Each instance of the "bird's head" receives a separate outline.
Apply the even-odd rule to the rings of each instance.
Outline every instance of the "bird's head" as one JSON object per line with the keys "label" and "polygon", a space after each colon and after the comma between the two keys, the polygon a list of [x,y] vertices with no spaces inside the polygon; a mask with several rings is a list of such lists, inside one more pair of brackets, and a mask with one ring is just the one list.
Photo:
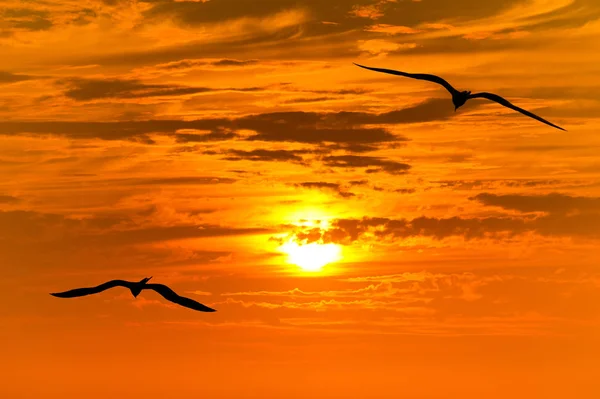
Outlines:
{"label": "bird's head", "polygon": [[153,276],[145,278],[141,280],[140,280],[139,284],[141,284],[142,285],[147,283],[152,277]]}
{"label": "bird's head", "polygon": [[133,296],[136,297],[140,294],[142,290],[144,285],[153,277],[151,276],[152,277],[148,277],[141,280],[137,283],[138,286],[130,289],[132,293]]}

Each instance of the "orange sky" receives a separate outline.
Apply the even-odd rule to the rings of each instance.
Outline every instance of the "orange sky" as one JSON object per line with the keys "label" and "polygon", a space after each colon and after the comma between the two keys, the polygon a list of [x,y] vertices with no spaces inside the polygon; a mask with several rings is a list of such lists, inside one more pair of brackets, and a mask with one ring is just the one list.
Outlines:
{"label": "orange sky", "polygon": [[[0,336],[2,351],[0,396],[4,398],[162,398],[178,396],[216,398],[600,398],[597,360],[600,355],[600,3],[595,0],[303,0],[94,0],[32,1],[2,0],[0,6]],[[472,100],[455,113],[448,93],[438,85],[359,69],[351,63],[441,75],[461,90],[494,92],[568,130],[563,132],[490,102]],[[127,290],[118,288],[87,298],[57,299],[47,293],[98,284],[111,279],[139,280],[147,276],[219,311],[202,314],[170,304],[150,290],[134,299]],[[313,272],[292,263],[298,258],[316,267],[310,250],[339,252],[338,259]],[[300,257],[291,259],[285,248],[295,245]]]}

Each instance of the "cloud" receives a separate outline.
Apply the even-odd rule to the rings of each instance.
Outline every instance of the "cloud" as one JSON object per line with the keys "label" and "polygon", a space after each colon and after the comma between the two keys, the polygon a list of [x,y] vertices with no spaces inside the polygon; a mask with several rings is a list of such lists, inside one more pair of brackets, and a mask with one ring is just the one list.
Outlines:
{"label": "cloud", "polygon": [[13,211],[0,211],[0,240],[3,246],[17,243],[21,245],[33,242],[40,248],[56,249],[89,247],[98,248],[127,246],[193,238],[219,237],[260,234],[265,234],[274,231],[266,228],[249,228],[231,227],[208,224],[184,224],[165,226],[156,225],[142,226],[128,217],[99,215],[83,219],[74,218],[59,214],[52,214],[29,211],[17,210]]}
{"label": "cloud", "polygon": [[156,65],[151,68],[153,69],[171,71],[175,71],[191,69],[201,67],[224,68],[236,67],[237,68],[259,64],[259,60],[246,60],[224,59],[219,59],[210,61],[203,59],[182,59],[184,60],[175,61]]}
{"label": "cloud", "polygon": [[[460,310],[473,312],[468,304],[488,299],[483,294],[494,298],[486,288],[493,285],[506,285],[517,278],[515,276],[494,274],[488,275],[469,272],[439,273],[420,271],[390,275],[368,276],[345,278],[338,280],[354,288],[317,291],[310,291],[297,288],[273,291],[266,290],[254,291],[226,292],[220,295],[227,297],[227,302],[243,304],[245,306],[260,306],[268,308],[291,307],[289,303],[296,303],[299,308],[312,307],[320,307],[330,305],[351,304],[367,310],[384,309],[398,311],[418,307],[423,311],[418,314],[434,314],[451,304]],[[246,297],[252,300],[238,300],[231,297]],[[368,285],[356,287],[357,283],[367,283]]]}
{"label": "cloud", "polygon": [[412,188],[397,188],[399,189],[395,189],[391,190],[391,191],[402,194],[412,194],[416,192],[416,189]]}
{"label": "cloud", "polygon": [[325,148],[332,151],[337,150],[341,150],[349,152],[359,153],[363,153],[376,151],[379,149],[376,145],[372,145],[357,143],[350,143],[346,144],[342,143],[337,143],[335,144],[326,145]]}
{"label": "cloud", "polygon": [[358,17],[371,19],[375,20],[383,16],[383,13],[377,5],[367,5],[363,6],[355,5],[350,12],[351,15]]}
{"label": "cloud", "polygon": [[[225,177],[211,176],[176,176],[174,177],[152,177],[146,178],[140,177],[104,179],[88,179],[89,184],[98,187],[103,186],[132,188],[133,187],[155,186],[198,185],[206,185],[229,184],[235,183],[237,179]],[[75,190],[78,188],[67,182],[68,183],[55,183],[43,184],[39,186],[40,189],[53,190],[68,189]],[[85,185],[81,188],[87,188]]]}
{"label": "cloud", "polygon": [[396,3],[397,0],[379,0],[372,4],[365,4],[353,5],[351,10],[350,10],[349,14],[355,17],[364,18],[372,20],[376,20],[384,16],[385,14],[388,3]]}
{"label": "cloud", "polygon": [[518,39],[523,38],[531,34],[527,31],[511,29],[505,32],[481,31],[472,32],[468,33],[463,36],[465,39],[472,40],[480,40],[489,39],[493,40],[514,39]]}
{"label": "cloud", "polygon": [[[378,114],[361,112],[340,112],[336,118],[349,124],[391,124],[416,123],[446,120],[456,114],[450,100],[446,98],[432,98],[411,106],[402,109]],[[468,102],[463,108],[464,109],[470,105],[476,107],[480,105],[477,103]]]}
{"label": "cloud", "polygon": [[406,174],[410,168],[410,165],[403,163],[394,161],[386,160],[382,158],[370,156],[344,155],[340,156],[327,156],[323,158],[324,164],[331,167],[344,168],[354,168],[361,167],[371,168],[366,170],[367,173],[384,172],[391,174]]}
{"label": "cloud", "polygon": [[363,94],[371,92],[372,91],[367,89],[361,88],[355,88],[353,89],[348,89],[326,90],[310,90],[296,89],[292,91],[294,91],[307,92],[319,94],[324,94],[347,95],[356,95]]}
{"label": "cloud", "polygon": [[271,141],[287,141],[309,143],[321,143],[325,142],[342,143],[356,142],[361,143],[375,143],[402,140],[382,128],[364,128],[355,123],[347,120],[344,113],[289,112],[288,112],[254,115],[237,119],[236,124],[240,127],[255,131],[255,135],[249,137],[248,140]]}
{"label": "cloud", "polygon": [[[229,298],[225,301],[219,302],[215,302],[211,305],[236,304],[245,307],[256,307],[270,309],[283,309],[308,310],[320,312],[326,311],[337,310],[365,309],[368,310],[386,310],[401,313],[417,313],[415,308],[407,308],[402,305],[406,305],[406,301],[402,300],[390,301],[385,301],[370,299],[361,299],[344,301],[333,299],[310,302],[290,301],[284,301],[279,303],[260,301],[246,301]],[[423,314],[431,314],[432,312],[420,307],[417,312]]]}
{"label": "cloud", "polygon": [[228,67],[233,66],[239,67],[243,66],[252,65],[258,63],[258,60],[242,60],[224,59],[220,59],[222,60],[215,61],[210,64],[213,66],[224,66]]}
{"label": "cloud", "polygon": [[193,291],[188,291],[185,293],[192,294],[202,296],[210,296],[214,295],[210,292],[208,292],[197,290]]}
{"label": "cloud", "polygon": [[241,88],[219,88],[197,87],[163,84],[146,84],[136,80],[112,79],[87,79],[73,78],[62,82],[71,87],[63,93],[68,97],[77,101],[86,101],[109,98],[130,99],[169,96],[179,96],[210,92],[227,91],[255,92],[263,89],[255,87]]}
{"label": "cloud", "polygon": [[433,181],[432,183],[436,184],[440,188],[451,188],[454,190],[465,190],[469,191],[477,189],[492,189],[500,187],[521,188],[525,188],[545,186],[552,186],[559,185],[564,182],[560,180],[532,179],[482,179],[480,180],[447,180]]}
{"label": "cloud", "polygon": [[347,198],[354,197],[355,194],[344,190],[341,185],[337,183],[321,182],[303,182],[295,184],[296,187],[310,188],[330,190],[333,191],[343,198]]}
{"label": "cloud", "polygon": [[284,101],[283,103],[288,104],[308,103],[317,102],[322,102],[337,99],[334,97],[314,97],[312,98],[297,98],[289,100]]}
{"label": "cloud", "polygon": [[[236,133],[222,129],[216,129],[208,133],[199,134],[197,133],[183,133],[180,129],[175,136],[177,142],[180,143],[201,142],[224,141],[235,139],[239,137]],[[195,130],[189,130],[189,132],[193,132]]]}
{"label": "cloud", "polygon": [[19,82],[33,79],[35,78],[29,75],[19,74],[15,74],[8,72],[4,71],[0,71],[0,84],[6,84]]}
{"label": "cloud", "polygon": [[497,206],[509,210],[516,210],[520,212],[544,212],[552,214],[565,214],[575,212],[583,213],[596,212],[600,212],[600,198],[594,197],[575,197],[563,194],[553,193],[541,195],[507,194],[503,195],[499,195],[488,193],[482,193],[468,199],[477,201],[487,206]]}
{"label": "cloud", "polygon": [[176,2],[155,2],[153,6],[144,12],[145,22],[150,23],[168,18],[185,27],[204,26],[211,24],[220,26],[224,29],[228,29],[247,33],[256,30],[271,32],[284,28],[298,25],[308,21],[308,16],[306,10],[302,8],[293,8],[297,3],[286,1],[280,2],[279,4],[269,3],[261,6],[257,4],[248,4],[226,0],[218,2],[213,1],[201,2],[186,1]]}
{"label": "cloud", "polygon": [[366,31],[384,33],[392,35],[399,34],[412,34],[419,33],[421,30],[413,28],[407,26],[384,24],[377,24],[375,25],[369,26],[365,28]]}
{"label": "cloud", "polygon": [[225,184],[230,184],[235,182],[235,179],[219,177],[188,176],[187,176],[178,176],[180,177],[148,178],[115,179],[109,181],[112,183],[116,183],[136,185],[202,185]]}
{"label": "cloud", "polygon": [[391,283],[387,281],[383,281],[356,289],[337,290],[321,291],[304,291],[298,288],[285,291],[253,291],[229,292],[221,294],[223,296],[241,296],[274,297],[286,297],[309,298],[340,298],[375,297],[391,297],[400,294],[405,294],[407,290],[394,289]]}
{"label": "cloud", "polygon": [[[156,38],[169,44],[160,46],[137,46],[96,56],[80,55],[78,62],[89,64],[143,65],[165,63],[196,58],[198,54],[215,59],[228,59],[233,54],[241,60],[265,59],[292,60],[303,59],[354,58],[361,53],[356,45],[359,40],[383,40],[390,37],[388,33],[365,29],[379,30],[399,25],[419,32],[411,35],[415,48],[401,47],[393,51],[377,49],[376,53],[395,52],[433,53],[491,51],[513,48],[529,48],[547,45],[549,38],[534,34],[522,39],[480,40],[468,40],[463,37],[471,32],[488,31],[501,35],[513,31],[541,32],[556,34],[555,28],[584,26],[598,17],[598,7],[590,0],[577,0],[561,8],[561,2],[533,2],[525,4],[516,0],[501,1],[495,0],[475,5],[472,0],[457,0],[449,3],[442,0],[389,2],[366,0],[332,0],[324,3],[319,0],[303,0],[300,9],[296,0],[267,1],[244,4],[236,0],[207,1],[209,2],[177,1],[155,1],[142,3],[141,8],[135,10],[137,31],[151,31],[151,27],[166,25],[177,32],[172,38]],[[371,45],[364,44],[372,50],[377,42]],[[563,35],[560,40],[573,40]],[[121,15],[113,12],[117,21]]]}
{"label": "cloud", "polygon": [[276,150],[256,149],[248,151],[231,149],[225,152],[229,155],[222,159],[233,161],[239,161],[243,160],[254,161],[289,161],[303,163],[303,158],[299,155],[311,152],[307,150]]}
{"label": "cloud", "polygon": [[19,203],[21,200],[18,198],[13,196],[7,195],[0,195],[0,204],[12,204]]}
{"label": "cloud", "polygon": [[[171,119],[109,122],[47,121],[0,121],[0,135],[37,134],[54,134],[76,139],[100,138],[106,140],[130,140],[136,137],[148,142],[148,134],[175,135],[178,131],[191,130],[209,131],[227,129],[231,131],[246,130],[255,131],[253,135],[247,136],[246,141],[272,141],[310,143],[336,143],[346,146],[358,144],[365,145],[388,142],[408,141],[404,137],[392,134],[385,127],[364,127],[364,125],[378,125],[420,123],[447,119],[455,113],[451,103],[445,99],[434,99],[402,109],[383,113],[353,112],[278,112],[248,115],[235,118],[210,118],[191,120],[175,120]],[[104,96],[133,96],[148,95],[129,87],[130,82],[124,85],[117,84],[112,92],[95,83],[79,93],[77,88],[71,95],[80,100],[100,98]],[[135,82],[132,87],[137,87]]]}
{"label": "cloud", "polygon": [[28,31],[41,31],[50,29],[53,25],[53,23],[49,17],[50,15],[48,11],[32,9],[33,8],[7,8],[0,11],[4,24],[9,29],[20,29]]}
{"label": "cloud", "polygon": [[360,40],[358,43],[358,47],[361,51],[369,53],[372,55],[387,55],[388,53],[417,48],[419,46],[415,43],[399,43],[387,40],[379,39],[370,39],[368,40]]}
{"label": "cloud", "polygon": [[327,229],[311,228],[309,234],[299,227],[293,234],[311,242],[334,243],[348,245],[359,240],[394,240],[415,237],[425,237],[440,240],[451,237],[462,237],[467,240],[480,239],[502,239],[528,233],[534,233],[542,236],[567,237],[578,237],[594,239],[600,238],[600,214],[566,216],[562,215],[552,215],[535,218],[499,217],[464,218],[460,217],[438,218],[421,216],[413,219],[404,219],[376,218],[365,217],[361,219],[336,219],[331,222],[331,227]]}
{"label": "cloud", "polygon": [[142,228],[105,233],[101,235],[83,235],[76,238],[75,242],[84,245],[121,246],[144,244],[174,240],[179,240],[193,238],[220,237],[244,235],[265,234],[273,231],[265,228],[241,228],[225,227],[214,225],[203,224],[197,225],[159,226]]}

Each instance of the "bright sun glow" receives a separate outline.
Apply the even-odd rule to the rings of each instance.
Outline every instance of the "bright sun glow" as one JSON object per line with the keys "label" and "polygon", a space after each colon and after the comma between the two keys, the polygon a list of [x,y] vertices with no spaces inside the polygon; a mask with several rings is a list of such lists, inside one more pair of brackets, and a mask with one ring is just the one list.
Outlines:
{"label": "bright sun glow", "polygon": [[320,271],[322,267],[329,263],[336,261],[340,259],[341,248],[337,245],[331,243],[327,244],[313,243],[301,245],[291,240],[281,246],[280,249],[288,255],[288,262],[296,265],[300,267],[305,271],[315,272]]}

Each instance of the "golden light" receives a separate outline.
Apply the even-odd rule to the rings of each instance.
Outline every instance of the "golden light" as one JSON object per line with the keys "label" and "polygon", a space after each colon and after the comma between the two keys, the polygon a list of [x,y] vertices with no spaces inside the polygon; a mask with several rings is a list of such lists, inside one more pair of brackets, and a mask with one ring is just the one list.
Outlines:
{"label": "golden light", "polygon": [[341,247],[333,243],[323,244],[315,242],[307,244],[301,245],[292,240],[288,241],[279,248],[288,255],[288,262],[298,266],[308,272],[318,272],[326,265],[332,262],[339,260],[341,256]]}

